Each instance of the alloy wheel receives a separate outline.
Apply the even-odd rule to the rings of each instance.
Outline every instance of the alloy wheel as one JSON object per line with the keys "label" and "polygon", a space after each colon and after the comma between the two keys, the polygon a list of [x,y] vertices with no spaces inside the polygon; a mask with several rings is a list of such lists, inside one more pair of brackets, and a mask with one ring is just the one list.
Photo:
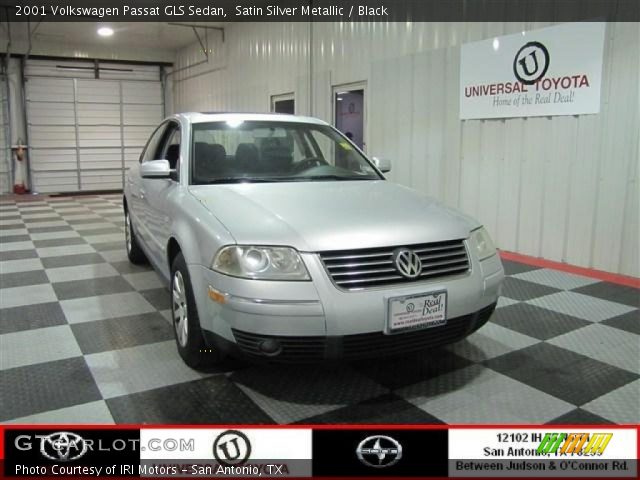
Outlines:
{"label": "alloy wheel", "polygon": [[172,306],[174,322],[174,326],[179,344],[183,347],[187,346],[188,338],[188,318],[187,299],[183,277],[180,271],[176,271],[173,278],[172,301]]}
{"label": "alloy wheel", "polygon": [[128,213],[125,213],[125,234],[126,246],[127,252],[131,253],[132,245],[132,238],[131,225],[130,218]]}

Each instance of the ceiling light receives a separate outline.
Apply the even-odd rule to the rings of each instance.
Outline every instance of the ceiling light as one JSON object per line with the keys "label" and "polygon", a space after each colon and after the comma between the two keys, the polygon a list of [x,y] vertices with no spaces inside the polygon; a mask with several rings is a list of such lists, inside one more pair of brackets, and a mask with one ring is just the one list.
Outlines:
{"label": "ceiling light", "polygon": [[108,27],[102,27],[97,30],[98,35],[102,36],[103,37],[108,37],[113,35],[114,31],[112,28]]}
{"label": "ceiling light", "polygon": [[229,127],[234,128],[238,127],[244,123],[244,120],[241,118],[229,118],[226,123]]}

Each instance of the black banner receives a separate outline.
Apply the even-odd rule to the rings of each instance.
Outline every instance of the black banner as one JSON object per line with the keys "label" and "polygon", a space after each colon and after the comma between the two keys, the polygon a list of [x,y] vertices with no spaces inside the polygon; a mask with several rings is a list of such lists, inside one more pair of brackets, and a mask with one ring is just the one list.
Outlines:
{"label": "black banner", "polygon": [[189,0],[185,1],[127,0],[0,0],[0,20],[13,22],[64,21],[118,21],[211,22],[294,22],[301,21],[325,22],[346,21],[350,22],[463,21],[520,21],[535,22],[550,21],[561,22],[599,20],[633,22],[640,20],[640,2],[636,0],[362,0],[281,0],[274,1],[254,0]]}
{"label": "black banner", "polygon": [[313,476],[331,476],[386,477],[448,477],[448,431],[444,430],[313,430]]}

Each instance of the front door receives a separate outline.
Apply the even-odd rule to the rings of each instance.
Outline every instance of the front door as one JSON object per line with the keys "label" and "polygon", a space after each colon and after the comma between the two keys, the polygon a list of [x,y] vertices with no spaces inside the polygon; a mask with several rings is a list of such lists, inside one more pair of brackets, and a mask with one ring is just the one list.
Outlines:
{"label": "front door", "polygon": [[158,148],[155,160],[164,159],[169,161],[170,168],[177,172],[169,179],[160,179],[146,178],[142,180],[143,187],[145,194],[146,210],[146,218],[145,222],[149,237],[147,244],[155,264],[161,266],[166,265],[166,249],[171,231],[171,218],[167,209],[169,196],[178,194],[179,178],[179,160],[180,156],[181,132],[178,124],[174,122],[169,122],[167,129]]}

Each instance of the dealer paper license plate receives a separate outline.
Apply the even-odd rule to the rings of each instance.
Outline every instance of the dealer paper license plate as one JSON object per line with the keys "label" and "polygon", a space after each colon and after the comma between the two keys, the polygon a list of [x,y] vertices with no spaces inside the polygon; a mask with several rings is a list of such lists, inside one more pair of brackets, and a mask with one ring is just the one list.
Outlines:
{"label": "dealer paper license plate", "polygon": [[388,312],[386,333],[398,333],[402,331],[415,329],[435,327],[446,324],[446,316],[447,294],[446,290],[428,293],[401,297],[390,298],[388,301]]}

